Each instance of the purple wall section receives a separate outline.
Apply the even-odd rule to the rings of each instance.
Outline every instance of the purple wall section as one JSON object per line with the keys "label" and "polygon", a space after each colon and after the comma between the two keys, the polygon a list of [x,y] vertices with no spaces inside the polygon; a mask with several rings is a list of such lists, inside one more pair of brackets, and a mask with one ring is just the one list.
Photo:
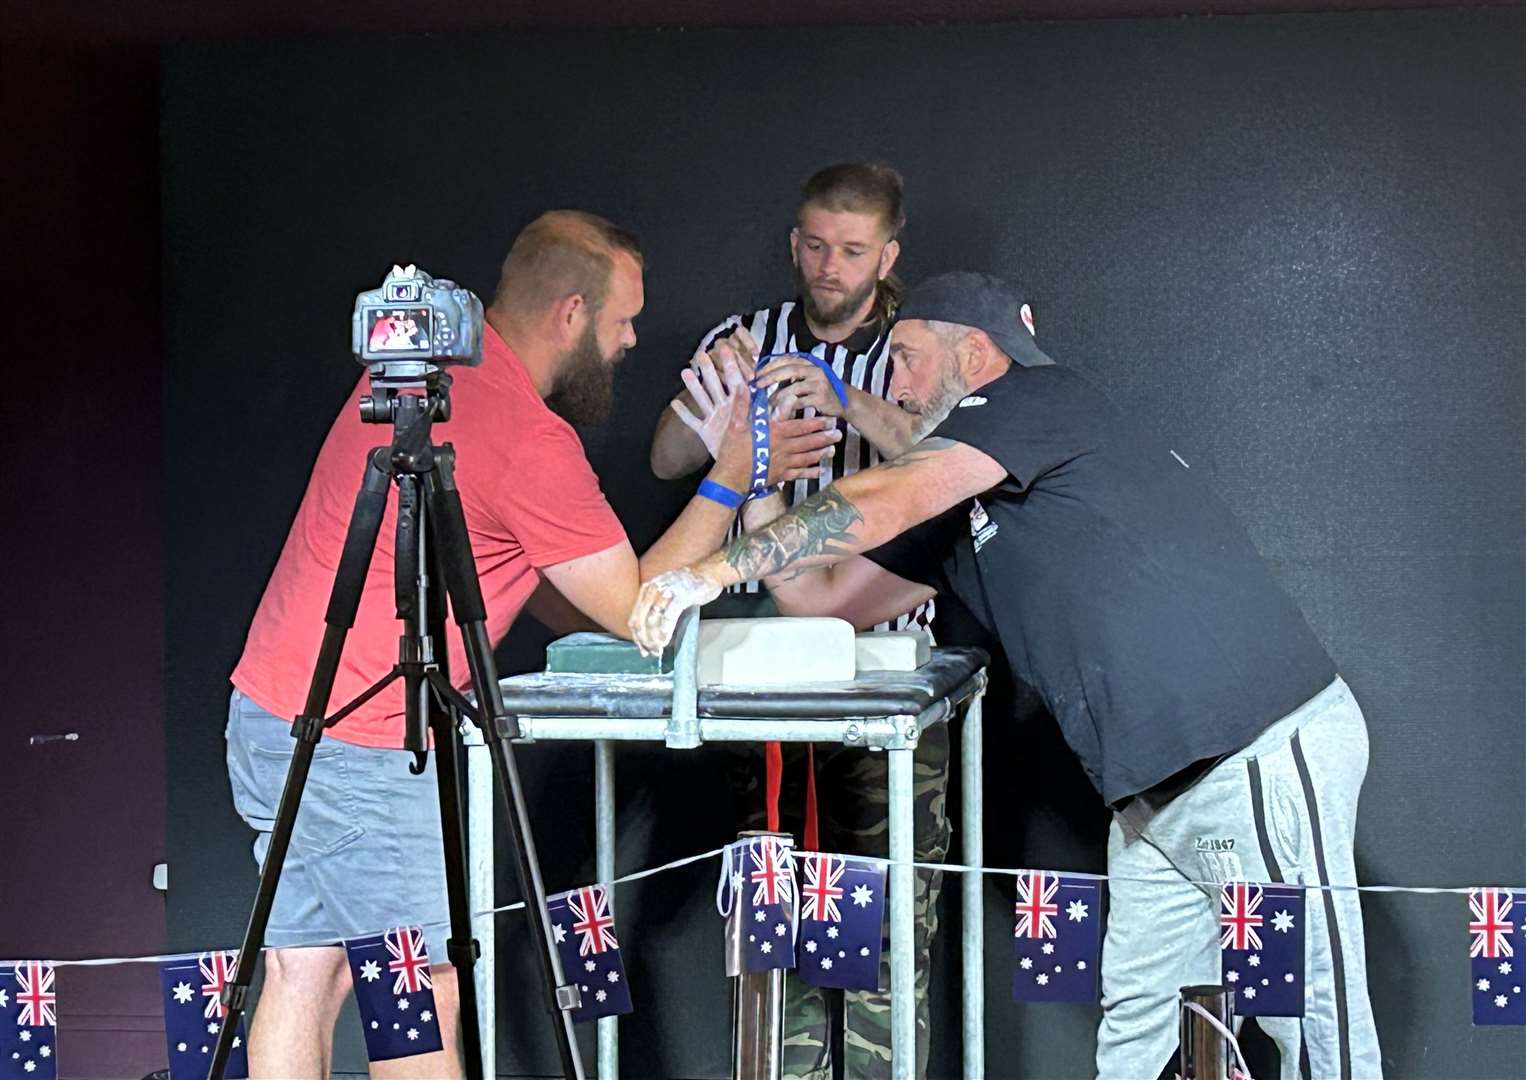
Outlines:
{"label": "purple wall section", "polygon": [[[5,856],[0,878],[0,958],[66,958],[156,953],[165,939],[163,898],[151,885],[152,867],[164,858],[165,786],[163,703],[162,370],[160,351],[156,49],[118,47],[102,52],[7,41],[0,46],[0,129],[5,130],[3,238],[9,294],[0,430],[6,432],[3,511],[5,661],[0,666],[0,785]],[[59,969],[60,1077],[139,1077],[166,1062],[156,974],[152,965]],[[31,744],[32,736],[69,733],[79,739]]]}

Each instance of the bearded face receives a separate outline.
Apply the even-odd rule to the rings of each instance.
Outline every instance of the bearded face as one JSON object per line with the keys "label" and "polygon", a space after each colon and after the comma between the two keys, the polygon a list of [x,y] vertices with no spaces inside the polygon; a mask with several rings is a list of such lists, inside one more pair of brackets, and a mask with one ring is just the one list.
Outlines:
{"label": "bearded face", "polygon": [[547,399],[547,405],[571,424],[581,426],[597,426],[607,420],[612,400],[615,366],[624,357],[625,349],[617,346],[612,354],[606,355],[599,344],[594,319],[590,319],[581,337],[564,358]]}

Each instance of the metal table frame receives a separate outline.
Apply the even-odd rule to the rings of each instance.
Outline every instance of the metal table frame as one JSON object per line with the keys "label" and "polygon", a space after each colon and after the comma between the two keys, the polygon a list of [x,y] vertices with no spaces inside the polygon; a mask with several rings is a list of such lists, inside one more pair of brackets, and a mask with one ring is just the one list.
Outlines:
{"label": "metal table frame", "polygon": [[[698,716],[696,675],[697,617],[690,611],[679,625],[671,713],[668,717],[577,717],[518,715],[522,741],[593,741],[594,747],[597,880],[611,888],[615,877],[615,742],[627,741],[662,742],[674,749],[692,749],[704,742],[741,741],[835,742],[888,753],[892,1056],[894,1078],[909,1080],[915,1073],[915,924],[914,917],[913,752],[921,733],[934,723],[949,722],[960,705],[965,705],[960,760],[962,787],[962,860],[967,867],[982,867],[982,698],[988,681],[983,667],[918,714],[806,720]],[[970,1080],[984,1076],[984,954],[981,873],[965,872],[962,884],[963,1076]],[[464,726],[467,751],[471,907],[477,913],[494,906],[492,767],[479,731],[471,724]],[[474,930],[483,952],[475,968],[485,1076],[496,1076],[494,916],[477,915]],[[598,1077],[608,1080],[618,1077],[618,1017],[598,1020]],[[516,678],[502,680],[506,690],[515,687]]]}

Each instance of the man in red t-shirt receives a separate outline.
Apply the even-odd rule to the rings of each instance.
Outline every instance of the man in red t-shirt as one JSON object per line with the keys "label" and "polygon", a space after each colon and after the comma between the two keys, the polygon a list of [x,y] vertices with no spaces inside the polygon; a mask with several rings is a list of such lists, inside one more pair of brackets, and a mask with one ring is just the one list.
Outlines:
{"label": "man in red t-shirt", "polygon": [[[633,321],[643,306],[642,259],[633,235],[595,215],[555,210],[530,223],[514,240],[485,320],[482,365],[453,370],[452,418],[436,435],[457,448],[456,477],[493,641],[498,642],[530,598],[621,635],[642,581],[700,557],[720,544],[735,514],[727,492],[747,488],[752,462],[745,384],[734,366],[728,374],[731,408],[715,422],[726,430],[706,495],[696,495],[664,535],[639,560],[600,488],[571,422],[593,424],[607,417],[615,366],[636,342]],[[249,1039],[251,1077],[319,1077],[328,1075],[334,1021],[350,987],[344,950],[333,942],[406,924],[424,927],[444,1051],[372,1064],[373,1077],[431,1077],[459,1073],[456,980],[443,946],[449,932],[439,815],[432,759],[424,774],[413,777],[403,745],[403,701],[400,681],[327,730],[315,756],[269,921],[267,975]],[[324,628],[324,614],[369,449],[386,440],[386,430],[360,421],[357,399],[368,389],[364,376],[331,428],[235,669],[228,727],[228,762],[235,807],[256,830],[255,855],[263,863],[292,752],[291,720],[302,711]],[[396,663],[399,633],[393,587],[396,501],[389,503],[328,706],[331,711],[349,702]],[[813,474],[822,454],[836,439],[821,420],[773,421],[770,482]],[[458,685],[468,685],[468,669],[460,633],[452,621],[447,628],[449,669]]]}

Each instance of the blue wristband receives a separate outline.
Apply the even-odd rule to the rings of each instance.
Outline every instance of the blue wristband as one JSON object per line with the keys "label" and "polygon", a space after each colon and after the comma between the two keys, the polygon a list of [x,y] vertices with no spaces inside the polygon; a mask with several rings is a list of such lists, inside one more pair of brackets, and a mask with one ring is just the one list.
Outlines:
{"label": "blue wristband", "polygon": [[696,494],[733,510],[739,509],[745,500],[742,494],[713,481],[706,479],[700,482]]}

